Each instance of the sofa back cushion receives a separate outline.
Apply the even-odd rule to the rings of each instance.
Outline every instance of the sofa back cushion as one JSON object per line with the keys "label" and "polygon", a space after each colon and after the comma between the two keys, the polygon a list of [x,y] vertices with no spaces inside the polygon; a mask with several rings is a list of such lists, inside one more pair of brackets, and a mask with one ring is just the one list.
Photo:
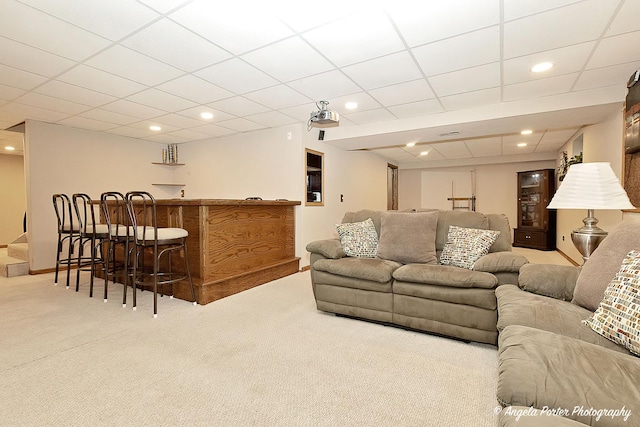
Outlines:
{"label": "sofa back cushion", "polygon": [[381,211],[377,211],[365,209],[354,212],[346,212],[342,220],[342,223],[354,223],[361,222],[365,221],[370,218],[373,222],[378,236],[380,236],[380,221]]}
{"label": "sofa back cushion", "polygon": [[511,230],[508,218],[505,214],[486,214],[489,221],[489,229],[501,232],[494,244],[490,247],[489,251],[490,253],[495,252],[512,251],[512,247]]}
{"label": "sofa back cushion", "polygon": [[439,212],[402,212],[388,211],[381,213],[381,220],[380,237],[378,245],[378,256],[384,259],[391,260],[405,264],[414,263],[437,263],[435,243],[436,227]]}
{"label": "sofa back cushion", "polygon": [[616,226],[602,242],[585,263],[576,282],[572,302],[594,312],[604,297],[605,290],[619,270],[623,260],[629,251],[637,249],[640,241],[640,221],[623,221]]}

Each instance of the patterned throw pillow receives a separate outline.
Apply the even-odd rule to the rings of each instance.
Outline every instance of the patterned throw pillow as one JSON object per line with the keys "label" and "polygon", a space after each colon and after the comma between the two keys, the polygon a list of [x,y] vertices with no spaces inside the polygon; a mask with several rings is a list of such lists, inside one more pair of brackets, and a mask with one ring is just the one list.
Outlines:
{"label": "patterned throw pillow", "polygon": [[373,258],[377,256],[378,248],[378,236],[372,219],[368,218],[367,220],[355,223],[350,223],[336,224],[336,228],[345,254],[349,256],[358,257]]}
{"label": "patterned throw pillow", "polygon": [[446,242],[440,257],[440,264],[457,266],[463,268],[472,269],[477,260],[488,253],[489,249],[497,239],[500,233],[499,231],[457,227],[459,226],[450,226],[449,229]]}
{"label": "patterned throw pillow", "polygon": [[624,259],[619,271],[610,283],[605,291],[604,297],[594,314],[583,322],[596,332],[606,338],[625,347],[631,352],[640,356],[640,251],[631,250]]}

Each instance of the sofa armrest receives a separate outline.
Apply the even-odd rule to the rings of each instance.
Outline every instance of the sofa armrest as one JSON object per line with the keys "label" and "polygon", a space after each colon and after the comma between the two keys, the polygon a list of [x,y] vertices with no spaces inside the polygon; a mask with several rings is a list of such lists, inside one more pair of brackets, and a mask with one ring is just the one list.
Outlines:
{"label": "sofa armrest", "polygon": [[528,263],[528,260],[522,256],[509,251],[502,251],[490,253],[479,258],[475,263],[473,269],[477,271],[492,273],[496,273],[509,272],[518,273],[520,269],[523,265]]}
{"label": "sofa armrest", "polygon": [[346,256],[344,252],[341,244],[339,239],[328,239],[324,240],[320,240],[311,242],[306,245],[306,250],[311,253],[316,253],[320,254],[326,258],[333,259],[337,259],[342,258]]}
{"label": "sofa armrest", "polygon": [[561,265],[541,264],[527,264],[521,268],[518,279],[518,286],[522,289],[529,292],[562,300],[571,301],[573,297],[573,292],[581,267]]}

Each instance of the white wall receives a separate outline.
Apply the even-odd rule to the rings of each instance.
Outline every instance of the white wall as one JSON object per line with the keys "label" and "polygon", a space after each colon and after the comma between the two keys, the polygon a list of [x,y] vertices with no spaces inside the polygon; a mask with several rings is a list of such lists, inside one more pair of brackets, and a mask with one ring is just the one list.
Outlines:
{"label": "white wall", "polygon": [[151,185],[152,182],[165,182],[172,179],[167,167],[152,165],[151,161],[158,161],[163,145],[105,133],[84,130],[28,120],[25,133],[25,164],[29,241],[30,269],[36,271],[55,267],[57,228],[54,210],[52,204],[52,194],[65,193],[70,196],[74,193],[86,193],[96,200],[103,191],[114,191],[147,190],[159,198],[166,198],[167,191]]}
{"label": "white wall", "polygon": [[[586,127],[583,131],[583,162],[610,162],[613,170],[619,179],[622,175],[623,143],[623,114],[622,109],[619,114],[613,115],[601,123]],[[557,248],[577,263],[582,264],[582,257],[571,241],[571,231],[582,226],[582,220],[587,214],[587,210],[558,210],[557,239]],[[623,220],[623,213],[619,210],[599,210],[595,212],[595,216],[599,221],[598,226],[606,231],[610,231]],[[567,151],[570,158],[573,153],[571,141],[558,151],[558,165],[560,160],[562,151]]]}
{"label": "white wall", "polygon": [[[475,170],[476,192],[476,211],[484,213],[497,213],[506,214],[513,229],[517,226],[517,172],[549,168],[555,168],[555,163],[551,161],[538,161],[536,162],[526,162],[485,165],[430,169],[417,169],[399,170],[399,209],[424,208],[440,208],[451,209],[451,202],[445,199],[451,195],[451,177],[467,178],[470,182],[470,170]],[[462,194],[456,194],[456,197],[468,197]],[[443,191],[434,191],[434,187]]]}
{"label": "white wall", "polygon": [[0,245],[4,246],[16,239],[23,233],[23,220],[26,209],[26,200],[23,156],[0,154],[0,196],[0,226]]}
{"label": "white wall", "polygon": [[[309,132],[302,125],[292,125],[279,128],[184,144],[180,146],[180,161],[187,164],[176,169],[175,179],[186,183],[185,192],[187,198],[215,198],[238,199],[257,196],[266,199],[284,198],[303,202],[296,208],[296,255],[302,258],[300,265],[304,268],[309,262],[309,255],[305,249],[306,243],[335,236],[335,223],[339,223],[346,212],[365,208],[381,210],[386,209],[386,176],[387,160],[367,152],[348,152],[317,140],[318,130],[314,129]],[[305,182],[305,147],[324,153],[324,206],[305,206],[306,191]],[[340,202],[341,193],[344,197],[344,202]]]}

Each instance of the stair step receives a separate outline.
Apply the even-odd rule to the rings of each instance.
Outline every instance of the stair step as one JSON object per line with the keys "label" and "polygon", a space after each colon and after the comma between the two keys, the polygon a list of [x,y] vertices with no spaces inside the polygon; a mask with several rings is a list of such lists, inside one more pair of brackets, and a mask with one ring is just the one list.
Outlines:
{"label": "stair step", "polygon": [[29,261],[29,247],[28,243],[11,243],[7,245],[7,255],[10,257],[19,259],[23,261]]}
{"label": "stair step", "polygon": [[0,259],[0,276],[7,277],[13,277],[25,275],[29,275],[29,263],[21,259],[16,258],[8,256],[2,256]]}

